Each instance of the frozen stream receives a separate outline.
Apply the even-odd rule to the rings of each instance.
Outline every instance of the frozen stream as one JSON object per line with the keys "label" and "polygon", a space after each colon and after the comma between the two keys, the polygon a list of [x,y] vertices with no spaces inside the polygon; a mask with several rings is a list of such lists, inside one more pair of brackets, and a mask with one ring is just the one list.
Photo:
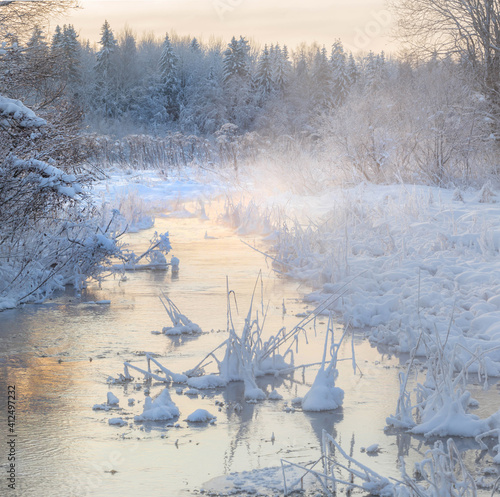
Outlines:
{"label": "frozen stream", "polygon": [[[355,338],[358,364],[364,376],[354,375],[349,360],[341,365],[338,385],[345,390],[344,407],[334,412],[315,414],[286,411],[292,399],[307,392],[301,370],[292,379],[262,378],[259,384],[268,394],[275,387],[285,398],[281,401],[268,400],[254,404],[244,403],[242,383],[231,383],[226,390],[211,391],[205,396],[189,397],[171,388],[172,399],[180,409],[179,427],[166,427],[166,423],[134,424],[133,416],[142,412],[144,389],[136,390],[133,383],[126,386],[108,385],[106,379],[123,371],[123,360],[147,368],[143,352],[154,352],[165,366],[178,373],[190,368],[226,337],[226,274],[237,297],[240,314],[234,320],[242,322],[259,269],[264,271],[265,301],[270,303],[266,329],[274,334],[282,325],[290,328],[301,319],[294,316],[308,307],[301,299],[308,289],[274,275],[261,255],[245,246],[226,228],[195,219],[156,219],[156,231],[171,231],[172,253],[182,261],[178,277],[167,271],[127,273],[128,281],[109,280],[100,287],[92,286],[77,299],[70,291],[42,305],[0,312],[0,377],[2,420],[6,426],[6,386],[15,384],[17,395],[17,490],[8,494],[25,497],[65,496],[132,497],[140,495],[174,497],[196,495],[202,487],[226,492],[228,483],[219,477],[232,473],[279,466],[281,457],[302,464],[319,458],[322,429],[332,433],[353,456],[383,475],[398,477],[398,456],[406,455],[408,468],[421,459],[429,445],[405,434],[384,434],[385,417],[395,411],[400,360],[373,350],[365,340]],[[207,333],[194,338],[175,338],[150,333],[170,324],[158,297],[162,288],[183,312]],[[316,338],[312,329],[308,330],[309,345],[301,337],[296,363],[317,362],[321,357],[327,319],[318,319]],[[472,441],[462,441],[458,446],[469,449],[465,458],[472,469],[490,465],[491,454],[482,454]],[[482,416],[496,411],[496,384],[487,392],[472,386],[473,395],[480,401]],[[184,419],[199,407],[217,415],[216,425],[192,426]],[[120,400],[121,412],[92,411],[93,404],[104,403],[110,389]],[[133,248],[146,244],[152,230],[130,235]],[[382,451],[374,457],[362,452],[360,448],[379,443]],[[110,426],[107,420],[120,415],[129,423],[126,427]],[[5,474],[7,450],[1,450],[0,463]],[[111,305],[85,304],[109,298]],[[151,397],[163,388],[152,383]],[[306,372],[305,381],[312,382],[314,371]],[[351,343],[345,343],[345,357],[350,356]],[[136,398],[136,405],[128,407],[128,398]],[[239,402],[242,410],[226,409]],[[219,412],[216,400],[226,403]],[[281,313],[283,299],[288,313]],[[214,239],[204,239],[205,231]]]}

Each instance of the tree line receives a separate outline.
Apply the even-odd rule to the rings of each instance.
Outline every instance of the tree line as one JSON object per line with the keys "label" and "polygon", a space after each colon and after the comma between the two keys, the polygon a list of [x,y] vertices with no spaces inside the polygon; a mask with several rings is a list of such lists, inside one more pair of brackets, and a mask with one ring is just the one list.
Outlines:
{"label": "tree line", "polygon": [[73,25],[57,26],[51,37],[37,25],[24,45],[13,38],[5,49],[18,68],[30,77],[18,86],[19,96],[29,94],[33,105],[38,105],[63,89],[68,98],[85,112],[86,121],[95,131],[124,129],[158,134],[173,130],[202,135],[213,134],[226,123],[233,123],[243,132],[261,128],[279,108],[280,122],[276,119],[270,124],[276,135],[305,131],[317,115],[341,106],[354,85],[361,81],[363,85],[373,86],[383,79],[387,64],[383,53],[356,58],[345,51],[339,39],[329,48],[315,44],[309,46],[303,45],[292,51],[278,43],[260,48],[252,47],[244,37],[234,38],[226,45],[220,41],[202,43],[194,38],[166,34],[164,39],[147,36],[138,40],[128,28],[117,36],[107,21],[102,26],[100,40],[92,46],[88,41],[81,41]]}

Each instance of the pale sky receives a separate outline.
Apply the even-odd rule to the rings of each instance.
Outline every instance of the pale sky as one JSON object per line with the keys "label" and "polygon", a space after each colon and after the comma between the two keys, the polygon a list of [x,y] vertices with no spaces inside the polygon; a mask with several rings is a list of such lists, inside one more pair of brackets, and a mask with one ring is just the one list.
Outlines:
{"label": "pale sky", "polygon": [[259,43],[274,43],[287,44],[291,49],[303,41],[308,43],[316,41],[329,47],[339,37],[347,49],[354,52],[373,50],[395,50],[390,38],[392,18],[384,0],[168,0],[80,0],[81,9],[64,18],[58,19],[54,24],[72,23],[80,34],[80,39],[98,40],[101,27],[106,18],[116,35],[127,25],[140,37],[143,33],[152,31],[161,38],[168,32],[174,31],[180,35],[192,35],[207,41],[213,35],[228,42],[232,36],[242,35]]}

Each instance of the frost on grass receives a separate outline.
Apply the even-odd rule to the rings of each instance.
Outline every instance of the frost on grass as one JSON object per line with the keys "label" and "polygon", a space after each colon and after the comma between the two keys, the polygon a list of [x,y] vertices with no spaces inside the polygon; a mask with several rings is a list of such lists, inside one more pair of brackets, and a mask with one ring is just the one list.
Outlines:
{"label": "frost on grass", "polygon": [[428,437],[444,436],[477,437],[487,432],[500,429],[500,410],[484,420],[469,412],[469,406],[478,404],[465,389],[470,363],[476,363],[476,369],[479,373],[479,378],[487,379],[483,363],[484,353],[468,351],[471,357],[470,361],[462,366],[460,370],[456,371],[457,360],[461,347],[455,347],[450,354],[447,353],[438,333],[433,337],[421,332],[419,341],[423,344],[427,352],[427,376],[423,383],[417,382],[414,392],[415,402],[408,388],[408,381],[413,368],[416,352],[419,347],[417,343],[415,347],[406,372],[400,374],[400,390],[395,413],[387,418],[387,425],[406,430],[413,434],[419,434]]}
{"label": "frost on grass", "polygon": [[[420,328],[431,334],[437,329],[449,352],[459,342],[471,350],[489,351],[484,361],[490,376],[500,376],[500,350],[488,350],[500,343],[499,327],[493,324],[498,321],[499,290],[500,206],[495,202],[497,194],[488,186],[480,192],[466,191],[459,200],[451,190],[421,186],[360,184],[354,187],[331,191],[318,200],[318,206],[333,204],[333,210],[326,214],[312,204],[307,213],[314,223],[283,223],[276,239],[273,256],[276,269],[302,281],[311,282],[322,289],[310,295],[310,299],[320,301],[340,288],[353,275],[359,275],[342,300],[337,301],[334,309],[344,321],[354,327],[367,329],[372,344],[386,345],[401,353],[410,353],[418,339]],[[470,356],[463,349],[455,358],[465,364]],[[449,326],[449,315],[453,308],[454,321]]]}
{"label": "frost on grass", "polygon": [[163,328],[162,332],[167,335],[172,335],[172,336],[184,334],[197,334],[202,333],[201,327],[194,323],[182,313],[167,295],[163,291],[160,299],[172,323],[172,326]]}
{"label": "frost on grass", "polygon": [[403,459],[401,459],[401,479],[389,478],[381,475],[347,454],[332,436],[323,431],[322,444],[322,457],[317,461],[306,465],[302,465],[282,459],[282,466],[284,470],[290,467],[301,469],[302,473],[299,478],[291,479],[283,471],[285,496],[301,488],[301,481],[306,475],[314,478],[325,495],[330,496],[337,495],[342,492],[349,494],[352,490],[358,489],[364,492],[382,497],[475,497],[477,493],[475,482],[463,463],[460,453],[452,439],[448,439],[445,446],[441,440],[435,442],[433,448],[426,451],[424,460],[416,464],[414,477],[408,475]]}
{"label": "frost on grass", "polygon": [[130,270],[134,271],[141,270],[157,270],[166,269],[170,266],[175,266],[171,263],[168,263],[165,256],[171,251],[171,246],[168,232],[162,233],[155,232],[149,243],[149,247],[145,251],[140,254],[136,254],[132,252],[128,253],[122,264],[116,265],[115,269]]}
{"label": "frost on grass", "polygon": [[152,421],[159,421],[170,420],[179,416],[180,413],[178,408],[172,400],[169,393],[168,388],[166,388],[153,400],[148,395],[145,399],[144,406],[142,414],[134,417],[135,422]]}
{"label": "frost on grass", "polygon": [[[133,378],[130,374],[130,368],[142,374],[146,380],[151,379],[161,382],[170,383],[186,383],[188,379],[187,375],[173,372],[163,365],[149,353],[146,353],[147,366],[147,370],[141,368],[128,362],[124,362],[124,373],[119,375],[116,379],[111,377],[111,383],[125,383],[133,380]],[[158,368],[157,372],[153,372],[151,368],[151,363],[155,364]]]}
{"label": "frost on grass", "polygon": [[[322,363],[311,388],[302,399],[302,409],[305,411],[324,411],[336,409],[342,405],[345,392],[334,384],[338,376],[337,363],[339,349],[345,335],[345,333],[337,344],[334,340],[333,316],[330,314],[325,341]],[[327,364],[327,353],[330,352],[331,358]]]}
{"label": "frost on grass", "polygon": [[[233,381],[244,381],[244,398],[248,401],[266,400],[266,393],[256,384],[256,378],[268,374],[287,374],[296,369],[294,365],[294,350],[298,345],[300,333],[306,335],[305,327],[330,306],[340,295],[330,296],[307,317],[303,319],[288,332],[284,327],[265,341],[264,326],[267,311],[261,298],[260,308],[254,313],[254,305],[255,293],[259,279],[262,287],[262,275],[258,276],[252,296],[248,312],[246,316],[241,334],[237,334],[232,317],[231,300],[234,292],[227,290],[227,325],[229,337],[213,350],[194,367],[185,373],[191,377],[187,382],[192,386],[202,389],[204,384],[222,386]],[[218,370],[218,375],[206,375],[205,368],[211,361],[216,363]],[[325,369],[329,378],[334,374],[333,367]],[[334,397],[339,400],[341,394],[334,389]],[[325,390],[331,390],[331,380]]]}

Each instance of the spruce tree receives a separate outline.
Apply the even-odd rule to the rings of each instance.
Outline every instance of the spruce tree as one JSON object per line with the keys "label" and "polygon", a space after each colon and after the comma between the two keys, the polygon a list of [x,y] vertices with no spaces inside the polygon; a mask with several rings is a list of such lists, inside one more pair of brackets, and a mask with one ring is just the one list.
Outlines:
{"label": "spruce tree", "polygon": [[330,60],[332,71],[332,82],[333,100],[334,106],[338,107],[344,103],[350,89],[350,83],[348,75],[346,56],[341,42],[338,39],[333,45]]}
{"label": "spruce tree", "polygon": [[227,81],[236,76],[243,78],[247,77],[249,73],[249,64],[248,55],[249,49],[248,42],[241,36],[239,41],[233,37],[227,49],[224,53],[224,79]]}
{"label": "spruce tree", "polygon": [[286,45],[282,49],[277,44],[274,50],[273,71],[273,77],[275,85],[276,90],[283,94],[289,82],[290,73],[291,69],[290,70],[291,65],[288,59],[288,51]]}
{"label": "spruce tree", "polygon": [[167,33],[162,46],[162,50],[159,62],[160,88],[160,92],[163,97],[166,111],[171,120],[175,121],[179,118],[180,104],[180,93],[179,64],[179,60],[174,51],[170,40]]}
{"label": "spruce tree", "polygon": [[102,28],[100,41],[98,42],[101,47],[96,56],[96,63],[95,67],[96,77],[96,89],[104,108],[104,113],[106,117],[114,115],[116,112],[115,92],[116,80],[116,56],[117,42],[111,29],[109,24],[106,19]]}
{"label": "spruce tree", "polygon": [[312,76],[313,82],[313,98],[315,107],[319,110],[323,110],[329,107],[333,104],[332,79],[332,70],[328,60],[326,48],[324,46],[320,51],[318,48],[314,61]]}
{"label": "spruce tree", "polygon": [[271,63],[271,58],[270,53],[266,44],[259,59],[258,64],[257,70],[255,78],[255,84],[258,95],[261,102],[273,91],[274,86],[273,75],[273,71]]}
{"label": "spruce tree", "polygon": [[74,25],[64,25],[60,44],[60,48],[62,59],[61,67],[66,81],[73,84],[80,80],[80,63],[81,47],[77,39],[78,36],[73,26]]}

